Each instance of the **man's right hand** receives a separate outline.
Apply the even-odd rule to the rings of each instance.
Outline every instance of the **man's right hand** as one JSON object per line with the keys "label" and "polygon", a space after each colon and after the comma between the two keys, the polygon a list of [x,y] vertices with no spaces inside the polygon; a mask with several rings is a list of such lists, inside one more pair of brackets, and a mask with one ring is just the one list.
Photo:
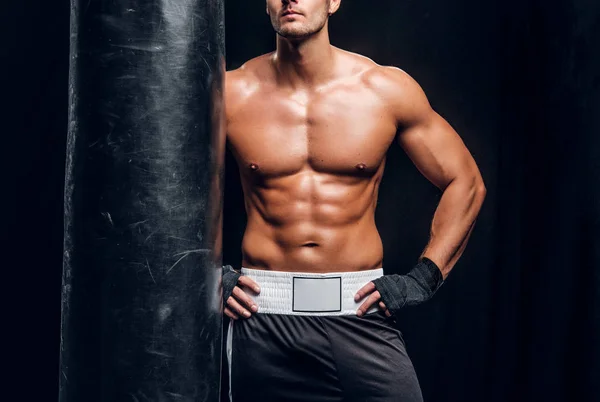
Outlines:
{"label": "man's right hand", "polygon": [[259,308],[249,295],[245,293],[241,286],[248,288],[258,295],[260,293],[260,289],[257,283],[251,279],[245,276],[241,276],[229,266],[224,268],[223,281],[223,291],[224,297],[229,295],[225,301],[224,312],[229,318],[236,320],[241,317],[246,318],[251,317],[251,312],[257,312]]}

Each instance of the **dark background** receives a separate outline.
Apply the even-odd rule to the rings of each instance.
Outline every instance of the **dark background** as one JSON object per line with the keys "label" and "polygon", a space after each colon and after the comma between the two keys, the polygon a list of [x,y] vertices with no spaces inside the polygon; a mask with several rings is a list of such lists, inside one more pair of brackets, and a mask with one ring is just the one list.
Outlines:
{"label": "dark background", "polygon": [[[420,82],[435,109],[455,127],[479,164],[489,193],[466,251],[442,289],[430,303],[405,311],[399,321],[427,401],[599,401],[600,393],[600,3],[593,0],[458,1],[344,0],[340,11],[331,20],[332,44],[367,56],[382,64],[399,66]],[[3,318],[4,348],[15,357],[4,364],[11,374],[10,388],[19,394],[10,400],[56,400],[58,389],[58,363],[60,332],[60,292],[62,249],[62,202],[67,114],[69,2],[23,0],[1,4],[2,71],[2,231],[5,313]],[[388,272],[407,272],[427,242],[430,221],[441,193],[421,176],[396,143],[390,150],[376,217],[385,248],[384,266]],[[273,50],[274,38],[262,1],[228,0],[226,6],[228,69],[235,68],[251,57]],[[239,265],[241,240],[245,222],[242,196],[234,160],[227,154],[223,262]]]}

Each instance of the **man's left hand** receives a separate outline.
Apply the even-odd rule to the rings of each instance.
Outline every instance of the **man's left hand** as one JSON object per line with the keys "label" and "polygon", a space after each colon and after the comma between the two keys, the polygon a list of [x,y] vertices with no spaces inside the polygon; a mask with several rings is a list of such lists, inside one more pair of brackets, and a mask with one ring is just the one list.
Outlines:
{"label": "man's left hand", "polygon": [[391,317],[391,314],[382,300],[381,302],[381,296],[379,292],[376,288],[373,282],[370,282],[357,291],[355,297],[355,301],[357,302],[368,296],[364,303],[358,308],[357,313],[358,316],[362,316],[376,303],[378,303],[379,307],[384,311],[387,317]]}
{"label": "man's left hand", "polygon": [[387,316],[394,316],[405,306],[414,306],[429,300],[444,282],[444,278],[442,272],[434,262],[427,257],[423,257],[407,275],[401,275],[395,274],[382,276],[369,283],[359,290],[355,296],[355,301],[359,301],[367,295],[369,295],[367,299],[360,307],[357,311],[358,316],[364,315],[371,306],[378,302],[380,308],[385,310]]}

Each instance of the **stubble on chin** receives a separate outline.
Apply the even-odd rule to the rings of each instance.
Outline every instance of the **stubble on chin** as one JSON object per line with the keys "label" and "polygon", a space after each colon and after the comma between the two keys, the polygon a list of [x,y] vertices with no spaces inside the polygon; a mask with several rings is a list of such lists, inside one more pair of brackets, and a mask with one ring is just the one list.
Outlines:
{"label": "stubble on chin", "polygon": [[284,26],[280,25],[278,20],[272,18],[272,23],[273,27],[278,35],[283,37],[287,39],[296,40],[306,38],[315,34],[322,30],[326,23],[328,16],[327,12],[321,16],[322,21],[319,22],[313,21],[311,23],[302,25],[296,24],[284,24]]}
{"label": "stubble on chin", "polygon": [[277,30],[278,35],[279,35],[287,39],[301,39],[311,35],[310,31],[305,29],[281,29]]}
{"label": "stubble on chin", "polygon": [[313,27],[304,25],[305,26],[288,27],[283,28],[279,26],[276,30],[277,34],[287,39],[293,40],[297,40],[309,37],[317,33],[324,28],[324,23],[320,26]]}

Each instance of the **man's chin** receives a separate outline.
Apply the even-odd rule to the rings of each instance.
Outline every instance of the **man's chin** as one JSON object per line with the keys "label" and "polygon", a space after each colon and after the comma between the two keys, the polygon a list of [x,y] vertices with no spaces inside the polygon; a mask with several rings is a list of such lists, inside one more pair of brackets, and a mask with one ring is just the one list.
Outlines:
{"label": "man's chin", "polygon": [[298,40],[306,38],[310,36],[310,34],[305,32],[292,30],[281,30],[277,33],[281,36],[286,39],[293,40]]}

